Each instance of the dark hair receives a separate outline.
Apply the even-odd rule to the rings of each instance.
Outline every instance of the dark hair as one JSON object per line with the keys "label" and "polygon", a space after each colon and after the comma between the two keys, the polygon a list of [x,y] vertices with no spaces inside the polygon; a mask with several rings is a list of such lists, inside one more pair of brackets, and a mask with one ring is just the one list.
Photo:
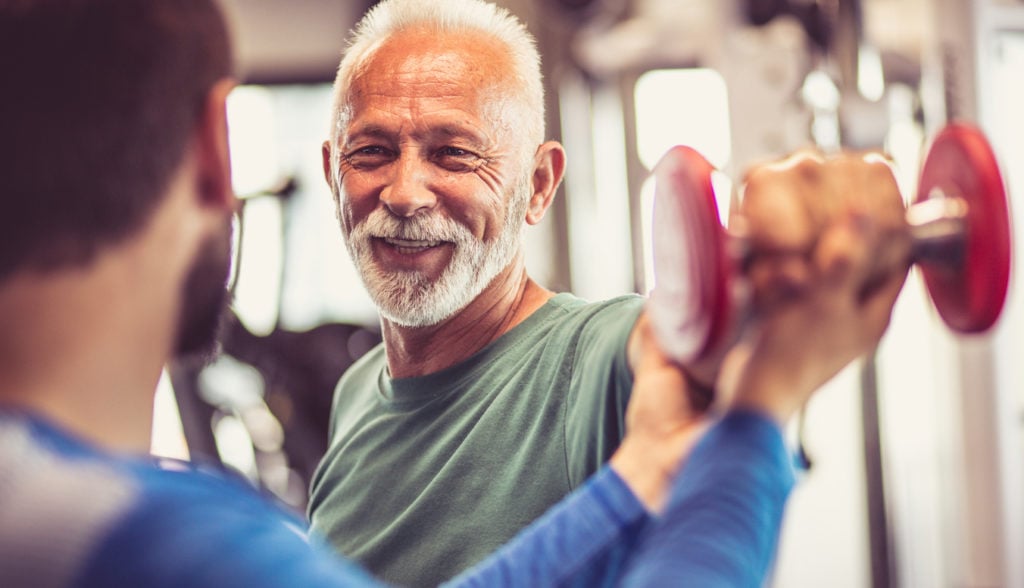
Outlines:
{"label": "dark hair", "polygon": [[0,280],[21,269],[45,270],[90,261],[99,248],[133,235],[146,221],[163,196],[174,171],[179,166],[209,90],[219,80],[233,73],[230,42],[224,18],[214,0],[0,0],[0,219]]}

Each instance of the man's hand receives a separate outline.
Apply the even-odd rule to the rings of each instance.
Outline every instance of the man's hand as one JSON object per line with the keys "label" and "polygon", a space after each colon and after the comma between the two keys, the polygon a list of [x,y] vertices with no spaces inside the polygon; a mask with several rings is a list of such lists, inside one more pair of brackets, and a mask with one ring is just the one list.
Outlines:
{"label": "man's hand", "polygon": [[827,160],[804,152],[778,165],[761,168],[749,175],[739,216],[757,254],[749,267],[757,316],[749,342],[749,360],[738,379],[735,402],[762,410],[784,423],[812,393],[850,362],[875,347],[888,325],[891,311],[909,268],[910,241],[906,230],[902,202],[889,166],[878,156],[842,155]]}
{"label": "man's hand", "polygon": [[642,315],[635,328],[632,342],[634,354],[634,384],[626,415],[626,436],[609,463],[651,512],[659,512],[663,506],[672,481],[682,465],[683,459],[706,428],[709,420],[705,415],[703,406],[695,406],[690,385],[683,371],[664,356],[657,345],[646,316]]}

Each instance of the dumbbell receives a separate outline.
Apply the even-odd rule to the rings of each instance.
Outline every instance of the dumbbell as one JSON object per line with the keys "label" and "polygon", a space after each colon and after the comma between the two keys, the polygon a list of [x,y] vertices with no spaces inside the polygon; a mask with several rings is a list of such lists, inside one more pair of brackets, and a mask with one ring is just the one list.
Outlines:
{"label": "dumbbell", "polygon": [[[751,315],[750,304],[741,293],[744,262],[753,253],[744,237],[731,233],[720,223],[712,178],[715,168],[696,151],[683,145],[671,148],[654,168],[655,190],[652,241],[656,283],[647,305],[656,337],[669,358],[688,368],[689,374],[703,384],[713,384],[721,354],[730,346]],[[1003,308],[1009,283],[1011,244],[1008,205],[998,164],[985,136],[973,126],[954,122],[940,131],[933,140],[923,165],[916,197],[905,213],[911,244],[911,261],[917,264],[938,314],[953,331],[964,334],[985,332],[995,323]]]}

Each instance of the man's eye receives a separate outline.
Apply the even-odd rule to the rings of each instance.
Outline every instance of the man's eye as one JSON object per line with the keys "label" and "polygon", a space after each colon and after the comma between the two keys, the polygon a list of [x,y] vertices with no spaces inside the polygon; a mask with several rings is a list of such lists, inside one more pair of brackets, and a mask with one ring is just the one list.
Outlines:
{"label": "man's eye", "polygon": [[449,146],[444,146],[440,151],[439,155],[446,157],[467,157],[472,155],[469,151],[457,147]]}
{"label": "man's eye", "polygon": [[364,167],[371,167],[384,164],[392,159],[392,155],[390,151],[384,147],[376,145],[372,145],[351,150],[344,156],[349,164],[357,168]]}
{"label": "man's eye", "polygon": [[385,155],[385,150],[382,146],[372,146],[362,147],[357,149],[350,153],[350,156],[364,156],[371,157]]}
{"label": "man's eye", "polygon": [[462,148],[451,146],[443,146],[435,152],[435,160],[438,165],[446,169],[453,171],[469,171],[476,168],[480,161],[480,157],[475,153]]}

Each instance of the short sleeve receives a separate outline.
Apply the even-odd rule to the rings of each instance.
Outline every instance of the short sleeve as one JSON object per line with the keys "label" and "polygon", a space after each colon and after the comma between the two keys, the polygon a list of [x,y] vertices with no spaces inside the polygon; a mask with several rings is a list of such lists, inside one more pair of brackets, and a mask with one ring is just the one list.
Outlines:
{"label": "short sleeve", "polygon": [[569,394],[566,405],[566,456],[570,482],[573,487],[578,487],[607,461],[617,448],[625,433],[625,414],[633,383],[633,376],[628,362],[627,343],[642,310],[644,298],[637,296],[625,296],[597,305],[584,320],[574,355]]}

